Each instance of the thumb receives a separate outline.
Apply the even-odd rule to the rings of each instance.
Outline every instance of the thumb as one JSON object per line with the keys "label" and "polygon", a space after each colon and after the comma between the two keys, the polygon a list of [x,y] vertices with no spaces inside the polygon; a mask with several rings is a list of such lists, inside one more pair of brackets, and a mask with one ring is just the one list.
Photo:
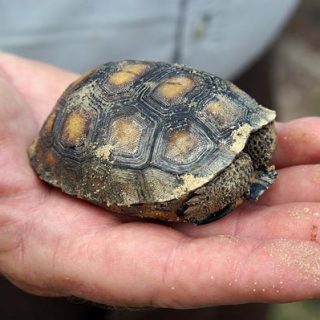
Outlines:
{"label": "thumb", "polygon": [[11,54],[1,53],[0,56],[0,73],[21,95],[25,99],[36,122],[38,129],[53,107],[56,101],[66,87],[77,78],[76,74],[44,63],[19,57]]}

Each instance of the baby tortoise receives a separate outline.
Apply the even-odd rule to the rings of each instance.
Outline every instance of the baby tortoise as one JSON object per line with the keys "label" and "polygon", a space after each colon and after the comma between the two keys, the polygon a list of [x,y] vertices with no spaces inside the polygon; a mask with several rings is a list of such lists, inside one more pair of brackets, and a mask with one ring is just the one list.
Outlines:
{"label": "baby tortoise", "polygon": [[202,224],[221,218],[246,199],[256,199],[272,184],[276,177],[274,166],[269,166],[276,141],[274,124],[275,112],[263,107],[233,84],[211,74],[182,65],[157,62],[127,60],[103,64],[90,71],[69,86],[60,98],[41,129],[39,136],[30,147],[29,154],[32,166],[41,179],[71,195],[87,200],[114,212],[169,221],[184,221]]}

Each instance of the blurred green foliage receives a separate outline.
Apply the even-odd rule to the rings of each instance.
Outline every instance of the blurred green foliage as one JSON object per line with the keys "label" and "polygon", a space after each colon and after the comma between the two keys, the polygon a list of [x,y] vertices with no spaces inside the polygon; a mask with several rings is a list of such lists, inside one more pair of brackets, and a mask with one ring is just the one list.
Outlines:
{"label": "blurred green foliage", "polygon": [[310,300],[308,301],[291,303],[283,304],[271,304],[268,311],[267,320],[320,320],[320,301],[314,300]]}

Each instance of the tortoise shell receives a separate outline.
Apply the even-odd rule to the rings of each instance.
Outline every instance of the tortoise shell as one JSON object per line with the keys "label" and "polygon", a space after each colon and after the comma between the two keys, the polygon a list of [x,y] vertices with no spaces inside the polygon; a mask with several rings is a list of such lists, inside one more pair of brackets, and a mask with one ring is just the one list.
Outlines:
{"label": "tortoise shell", "polygon": [[127,60],[103,64],[90,71],[69,86],[60,98],[42,128],[39,135],[30,148],[31,163],[41,179],[61,189],[67,193],[87,200],[116,212],[126,212],[130,214],[176,221],[185,220],[176,212],[193,191],[213,180],[221,172],[232,163],[244,148],[250,135],[275,120],[275,112],[258,105],[252,98],[231,83],[211,74],[182,65],[157,62]]}

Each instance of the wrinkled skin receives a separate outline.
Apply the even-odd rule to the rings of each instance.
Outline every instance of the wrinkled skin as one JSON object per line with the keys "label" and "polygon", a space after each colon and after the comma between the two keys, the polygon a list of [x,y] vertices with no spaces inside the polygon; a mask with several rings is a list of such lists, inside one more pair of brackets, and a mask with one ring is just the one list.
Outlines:
{"label": "wrinkled skin", "polygon": [[99,208],[64,194],[40,181],[29,165],[26,150],[60,94],[77,75],[43,64],[9,55],[1,54],[0,60],[0,272],[17,286],[31,293],[49,296],[64,296],[73,295],[105,304],[128,306],[152,306],[184,308],[251,302],[280,302],[320,297],[320,250],[318,230],[320,223],[320,164],[320,127],[320,118],[307,118],[277,125],[279,141],[274,159],[279,175],[277,181],[265,195],[256,203],[241,206],[228,216],[216,222],[200,227],[189,224],[173,224],[169,225],[115,216]]}

